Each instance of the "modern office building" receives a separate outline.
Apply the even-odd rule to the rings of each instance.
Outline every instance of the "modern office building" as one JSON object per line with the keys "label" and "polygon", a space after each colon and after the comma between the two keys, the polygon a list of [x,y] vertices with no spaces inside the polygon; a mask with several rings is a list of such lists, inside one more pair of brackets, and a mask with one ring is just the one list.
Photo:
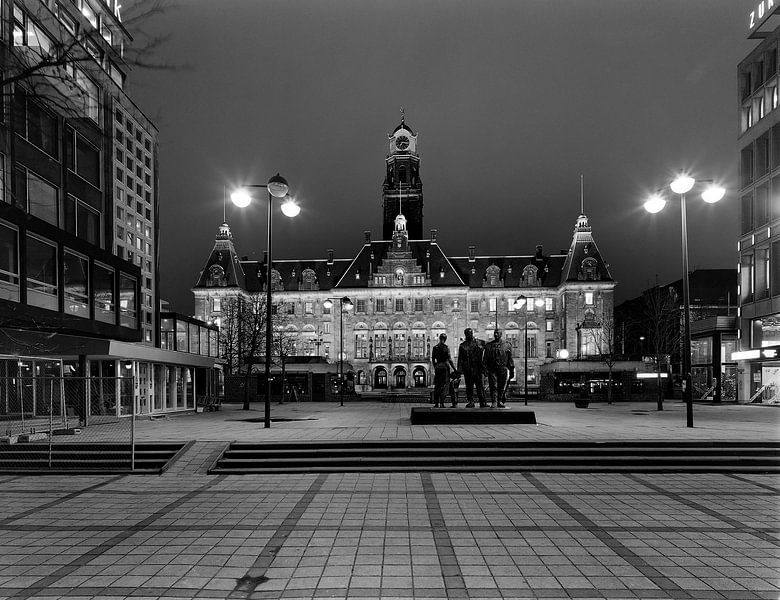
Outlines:
{"label": "modern office building", "polygon": [[[737,330],[737,278],[734,269],[696,269],[689,274],[691,327],[691,368],[694,399],[711,397],[714,401],[736,401],[737,366],[731,355],[736,350]],[[684,334],[683,320],[682,279],[644,290],[640,296],[623,302],[615,308],[616,329],[620,354],[647,363],[654,371],[660,358],[661,369],[667,376],[666,392],[670,398],[676,391],[673,382],[680,383],[682,370],[680,344]]]}
{"label": "modern office building", "polygon": [[214,360],[207,346],[187,344],[187,353],[160,348],[158,252],[157,130],[125,92],[125,77],[131,66],[122,58],[131,41],[122,23],[118,0],[16,0],[1,2],[0,57],[3,109],[0,115],[0,359],[0,413],[15,414],[37,410],[35,398],[20,402],[17,382],[23,374],[113,380],[115,384],[99,386],[111,397],[109,408],[117,413],[159,412],[194,408],[196,396],[214,392]]}
{"label": "modern office building", "polygon": [[[321,260],[273,259],[271,284],[275,314],[284,317],[284,328],[292,345],[291,354],[324,357],[336,363],[342,351],[357,390],[404,389],[431,385],[430,352],[440,333],[446,333],[454,356],[465,327],[471,327],[479,340],[490,341],[497,326],[512,347],[516,363],[516,380],[523,382],[526,354],[528,358],[528,389],[538,390],[540,365],[554,360],[565,350],[571,358],[595,356],[603,344],[603,326],[612,320],[614,281],[595,242],[587,215],[578,215],[572,237],[567,237],[568,250],[546,253],[537,240],[507,240],[509,253],[502,255],[480,255],[475,246],[467,246],[463,255],[449,256],[439,244],[435,228],[424,237],[421,165],[416,134],[403,120],[389,136],[383,187],[382,239],[376,240],[366,230],[364,243],[354,256],[336,259],[330,250]],[[266,286],[266,262],[239,259],[229,224],[220,225],[214,246],[193,289],[196,315],[201,320],[220,323],[224,340],[229,301],[262,293]],[[341,300],[348,297],[352,309],[343,311],[343,338]],[[527,299],[522,307],[515,306],[520,295]]]}
{"label": "modern office building", "polygon": [[780,396],[780,76],[778,70],[778,43],[780,39],[780,3],[762,1],[748,14],[748,38],[758,40],[756,47],[738,66],[738,106],[740,157],[740,232],[737,244],[739,255],[739,350],[734,356],[739,360],[739,396],[742,401],[777,401]]}

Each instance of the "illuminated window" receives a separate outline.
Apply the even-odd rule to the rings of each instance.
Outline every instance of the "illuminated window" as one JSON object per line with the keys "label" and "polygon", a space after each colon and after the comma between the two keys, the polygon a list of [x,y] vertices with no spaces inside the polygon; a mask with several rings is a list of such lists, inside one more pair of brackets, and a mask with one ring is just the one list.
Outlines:
{"label": "illuminated window", "polygon": [[594,296],[593,292],[585,292],[585,305],[588,306],[592,306],[594,303]]}

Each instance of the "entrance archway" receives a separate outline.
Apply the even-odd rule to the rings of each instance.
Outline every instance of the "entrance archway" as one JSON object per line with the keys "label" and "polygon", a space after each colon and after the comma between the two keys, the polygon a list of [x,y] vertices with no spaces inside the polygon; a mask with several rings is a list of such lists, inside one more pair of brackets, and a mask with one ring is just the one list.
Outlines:
{"label": "entrance archway", "polygon": [[393,373],[394,377],[394,387],[402,389],[406,388],[406,381],[407,373],[405,368],[399,366],[395,368]]}
{"label": "entrance archway", "polygon": [[374,383],[373,385],[374,389],[387,389],[387,370],[383,367],[378,367],[374,372]]}
{"label": "entrance archway", "polygon": [[427,387],[427,373],[423,367],[417,366],[413,371],[413,375],[414,387]]}

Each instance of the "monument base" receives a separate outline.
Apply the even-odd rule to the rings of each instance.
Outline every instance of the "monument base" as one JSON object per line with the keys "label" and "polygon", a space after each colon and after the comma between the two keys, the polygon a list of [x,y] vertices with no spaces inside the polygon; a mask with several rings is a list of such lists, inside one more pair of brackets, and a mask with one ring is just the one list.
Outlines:
{"label": "monument base", "polygon": [[536,424],[535,411],[517,409],[512,407],[500,409],[482,408],[448,408],[415,407],[411,408],[411,425],[432,424]]}

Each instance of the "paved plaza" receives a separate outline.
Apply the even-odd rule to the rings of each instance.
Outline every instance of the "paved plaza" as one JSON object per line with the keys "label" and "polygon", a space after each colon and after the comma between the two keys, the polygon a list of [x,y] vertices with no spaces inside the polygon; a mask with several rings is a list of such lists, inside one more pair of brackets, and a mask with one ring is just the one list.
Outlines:
{"label": "paved plaza", "polygon": [[718,440],[780,440],[780,408],[772,406],[695,405],[696,428],[686,429],[684,406],[671,400],[661,414],[650,404],[593,405],[584,411],[570,405],[531,403],[540,424],[504,426],[410,426],[410,404],[273,404],[274,424],[263,430],[261,405],[248,412],[229,406],[218,412],[138,422],[138,439],[194,441],[163,475],[0,476],[0,598],[150,598],[159,599],[192,598],[389,598],[780,599],[779,477],[765,474],[372,473],[212,476],[205,471],[230,440],[489,439],[571,440],[579,439]]}

